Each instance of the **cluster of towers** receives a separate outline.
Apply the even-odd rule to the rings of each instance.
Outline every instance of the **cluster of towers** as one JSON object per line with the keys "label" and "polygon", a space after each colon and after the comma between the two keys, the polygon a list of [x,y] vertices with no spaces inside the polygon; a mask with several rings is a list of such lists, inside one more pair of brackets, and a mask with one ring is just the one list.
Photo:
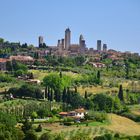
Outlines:
{"label": "cluster of towers", "polygon": [[[71,44],[71,32],[69,28],[68,27],[65,31],[65,37],[60,40],[58,40],[57,46],[55,47],[57,47],[59,51],[65,51],[63,50],[68,51],[76,50],[76,52],[83,53],[86,51],[86,45],[85,40],[83,36],[84,35],[80,35],[79,40],[79,44]],[[102,47],[102,42],[101,40],[97,40],[97,51],[99,52],[101,51],[106,52],[107,50],[107,44],[103,44],[103,45]],[[43,45],[44,41],[43,42],[43,37],[41,36],[39,36],[39,46]]]}
{"label": "cluster of towers", "polygon": [[79,46],[80,49],[81,47],[81,49],[86,47],[85,41],[82,34],[81,36],[80,34],[79,40],[79,44],[71,44],[71,32],[69,28],[68,27],[65,31],[65,38],[63,38],[60,40],[58,40],[58,42],[57,47],[62,50],[67,50],[67,51],[71,49],[71,47],[74,47]]}
{"label": "cluster of towers", "polygon": [[71,44],[71,32],[69,28],[68,27],[65,31],[65,39],[63,38],[60,40],[58,40],[57,46],[59,49],[60,50],[69,50],[69,48]]}
{"label": "cluster of towers", "polygon": [[107,50],[107,44],[103,44],[103,50],[102,48],[102,44],[101,40],[97,40],[97,51],[102,51],[106,52]]}

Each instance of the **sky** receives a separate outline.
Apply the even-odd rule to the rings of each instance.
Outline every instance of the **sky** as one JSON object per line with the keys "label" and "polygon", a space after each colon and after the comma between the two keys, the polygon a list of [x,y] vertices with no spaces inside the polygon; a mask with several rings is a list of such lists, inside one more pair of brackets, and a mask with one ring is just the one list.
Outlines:
{"label": "sky", "polygon": [[63,38],[65,29],[68,27],[70,28],[72,37],[72,43],[74,44],[79,42],[79,38],[80,34],[83,34],[88,48],[92,47],[96,49],[96,40],[102,40],[102,43],[106,43],[109,49],[115,49],[119,51],[129,51],[136,52],[140,53],[140,0],[0,0],[0,36],[6,40],[13,42],[18,42],[32,44],[36,46],[38,45],[38,36],[43,36],[44,40],[47,45],[57,45],[57,40]]}

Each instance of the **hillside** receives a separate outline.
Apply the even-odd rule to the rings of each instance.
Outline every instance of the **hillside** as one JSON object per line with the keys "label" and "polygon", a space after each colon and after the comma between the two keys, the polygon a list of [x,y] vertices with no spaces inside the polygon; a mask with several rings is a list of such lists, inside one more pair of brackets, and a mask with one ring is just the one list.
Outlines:
{"label": "hillside", "polygon": [[112,122],[111,125],[105,127],[108,129],[116,132],[121,133],[128,135],[140,135],[140,125],[137,123],[125,117],[122,117],[118,115],[114,114],[111,114],[109,115]]}

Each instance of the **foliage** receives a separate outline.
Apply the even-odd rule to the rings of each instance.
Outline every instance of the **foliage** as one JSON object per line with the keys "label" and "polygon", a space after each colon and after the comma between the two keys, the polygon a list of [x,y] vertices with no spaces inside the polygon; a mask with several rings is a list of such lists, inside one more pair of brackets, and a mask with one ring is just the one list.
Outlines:
{"label": "foliage", "polygon": [[3,124],[7,126],[11,126],[12,127],[16,125],[17,121],[16,122],[16,117],[8,114],[0,111],[0,124]]}
{"label": "foliage", "polygon": [[110,134],[106,134],[102,136],[97,136],[93,139],[96,140],[112,140],[113,138],[114,137]]}
{"label": "foliage", "polygon": [[112,98],[112,97],[105,94],[96,94],[93,98],[94,108],[95,110],[100,111],[104,111],[108,112],[119,111],[123,108],[122,107],[121,103],[117,100]]}
{"label": "foliage", "polygon": [[120,100],[120,101],[124,101],[123,92],[122,84],[121,86],[120,84],[119,90],[118,97]]}
{"label": "foliage", "polygon": [[28,133],[27,131],[25,138],[22,140],[37,140],[38,139],[35,133],[31,131],[29,131]]}
{"label": "foliage", "polygon": [[43,118],[47,116],[50,116],[48,115],[52,113],[50,112],[46,109],[42,109],[44,108],[40,109],[37,111],[37,113],[40,118]]}
{"label": "foliage", "polygon": [[49,133],[48,132],[43,134],[42,134],[40,138],[38,139],[41,140],[53,140],[53,136]]}
{"label": "foliage", "polygon": [[0,82],[5,82],[9,83],[10,82],[14,82],[16,80],[9,75],[4,74],[0,74]]}
{"label": "foliage", "polygon": [[6,140],[23,140],[24,136],[23,132],[16,128],[15,127],[15,126],[17,122],[15,116],[10,115],[2,112],[0,112],[0,139],[3,140],[1,139]]}
{"label": "foliage", "polygon": [[21,76],[26,73],[21,69],[18,70],[16,70],[14,74],[16,77]]}
{"label": "foliage", "polygon": [[23,85],[19,88],[10,88],[9,90],[9,94],[10,92],[16,96],[21,97],[27,97],[38,98],[42,98],[43,95],[41,89],[40,88],[33,85],[25,84]]}
{"label": "foliage", "polygon": [[83,133],[79,132],[77,132],[75,136],[71,136],[70,140],[91,140],[91,139],[88,134]]}
{"label": "foliage", "polygon": [[36,132],[41,132],[42,131],[42,127],[40,123],[36,129]]}
{"label": "foliage", "polygon": [[122,112],[121,115],[126,117],[136,122],[140,122],[140,116],[138,115],[136,115],[130,112]]}
{"label": "foliage", "polygon": [[107,113],[103,112],[89,111],[88,114],[85,114],[85,119],[88,120],[93,120],[99,122],[107,121],[108,120]]}
{"label": "foliage", "polygon": [[38,117],[38,116],[37,112],[33,111],[31,115],[32,120],[33,120]]}
{"label": "foliage", "polygon": [[32,123],[28,121],[30,120],[26,119],[25,120],[23,123],[22,129],[24,133],[26,133],[30,130],[32,129]]}
{"label": "foliage", "polygon": [[53,73],[47,76],[43,79],[45,87],[46,86],[47,88],[47,86],[51,88],[56,91],[57,91],[57,90],[62,92],[63,91],[65,87],[69,87],[71,83],[71,78],[68,76],[64,75],[61,77],[57,74]]}

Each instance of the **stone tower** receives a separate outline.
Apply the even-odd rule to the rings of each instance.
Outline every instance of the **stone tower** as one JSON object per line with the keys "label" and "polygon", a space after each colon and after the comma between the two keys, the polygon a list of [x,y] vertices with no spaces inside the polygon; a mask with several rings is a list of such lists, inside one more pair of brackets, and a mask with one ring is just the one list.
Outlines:
{"label": "stone tower", "polygon": [[101,40],[97,40],[97,50],[100,51],[101,51]]}
{"label": "stone tower", "polygon": [[43,36],[39,36],[39,46],[42,45],[43,45],[44,41],[43,40]]}
{"label": "stone tower", "polygon": [[71,44],[71,32],[69,28],[68,27],[65,31],[65,49],[68,50]]}

